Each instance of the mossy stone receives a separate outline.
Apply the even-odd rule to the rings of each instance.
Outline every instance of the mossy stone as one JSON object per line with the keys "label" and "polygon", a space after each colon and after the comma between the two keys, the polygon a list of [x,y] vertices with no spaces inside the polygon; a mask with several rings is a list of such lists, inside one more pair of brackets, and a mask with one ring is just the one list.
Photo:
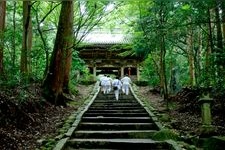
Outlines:
{"label": "mossy stone", "polygon": [[176,141],[180,140],[179,134],[174,131],[174,130],[167,129],[163,129],[159,131],[152,135],[154,136],[152,138],[155,140],[163,141],[166,140],[172,140]]}

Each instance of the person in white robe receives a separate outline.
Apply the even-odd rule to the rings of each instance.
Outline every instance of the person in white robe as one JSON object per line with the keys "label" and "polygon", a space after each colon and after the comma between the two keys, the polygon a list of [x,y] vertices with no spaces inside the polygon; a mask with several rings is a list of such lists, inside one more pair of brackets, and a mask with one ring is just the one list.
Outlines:
{"label": "person in white robe", "polygon": [[129,76],[126,74],[125,77],[124,76],[121,80],[122,84],[122,90],[123,94],[124,94],[128,95],[129,93],[130,84],[132,84],[132,82]]}
{"label": "person in white robe", "polygon": [[115,80],[114,78],[113,82],[112,80],[112,85],[114,92],[116,100],[119,100],[119,96],[120,90],[122,86],[122,82],[120,81],[118,75]]}

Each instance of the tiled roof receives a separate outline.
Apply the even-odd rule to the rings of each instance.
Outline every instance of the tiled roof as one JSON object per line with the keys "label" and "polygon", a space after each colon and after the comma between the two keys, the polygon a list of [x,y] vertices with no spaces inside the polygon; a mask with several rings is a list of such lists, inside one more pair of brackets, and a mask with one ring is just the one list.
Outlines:
{"label": "tiled roof", "polygon": [[104,33],[106,34],[102,33],[90,33],[92,34],[88,34],[84,39],[83,42],[93,44],[125,44],[130,42],[129,37],[129,36],[122,34],[110,34]]}
{"label": "tiled roof", "polygon": [[129,34],[124,34],[118,29],[117,29],[112,32],[106,31],[108,30],[102,30],[96,29],[92,31],[88,34],[87,34],[83,40],[84,43],[95,44],[126,44],[130,43],[131,39]]}

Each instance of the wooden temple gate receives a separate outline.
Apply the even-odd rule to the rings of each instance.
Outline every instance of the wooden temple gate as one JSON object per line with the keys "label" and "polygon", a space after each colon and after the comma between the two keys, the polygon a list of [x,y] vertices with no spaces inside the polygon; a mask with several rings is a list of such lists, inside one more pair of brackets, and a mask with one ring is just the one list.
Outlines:
{"label": "wooden temple gate", "polygon": [[86,63],[87,64],[90,71],[95,77],[100,74],[113,74],[122,77],[126,74],[128,74],[132,79],[133,80],[139,80],[139,64],[141,60],[142,59],[135,56],[129,56],[123,57],[119,55],[120,53],[125,51],[129,49],[124,49],[123,46],[116,44],[93,44],[91,45],[86,45],[79,47],[79,55]]}

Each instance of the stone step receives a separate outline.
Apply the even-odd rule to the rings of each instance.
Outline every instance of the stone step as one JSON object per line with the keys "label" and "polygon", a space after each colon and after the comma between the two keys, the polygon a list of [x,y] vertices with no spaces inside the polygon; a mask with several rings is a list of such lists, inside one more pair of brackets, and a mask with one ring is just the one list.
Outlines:
{"label": "stone step", "polygon": [[[106,94],[104,95],[98,95],[96,98],[97,100],[100,99],[115,98],[115,95],[113,94]],[[121,94],[120,93],[119,98],[130,99],[134,99],[136,98],[132,95],[125,95]]]}
{"label": "stone step", "polygon": [[172,147],[169,143],[165,142],[154,141],[150,139],[72,139],[68,141],[66,150],[74,150],[87,148],[104,149],[111,149],[136,150],[168,150],[172,149]]}
{"label": "stone step", "polygon": [[139,112],[143,113],[146,112],[144,109],[136,110],[120,110],[112,109],[110,110],[88,110],[85,112],[92,113],[108,113],[106,112],[110,113],[108,112],[112,113],[116,113],[115,112],[123,114],[121,113],[138,113],[136,112],[140,113]]}
{"label": "stone step", "polygon": [[144,110],[145,112],[145,109],[141,107],[134,107],[130,106],[126,107],[128,106],[124,106],[122,107],[90,107],[89,110]]}
{"label": "stone step", "polygon": [[[97,99],[105,98],[110,97],[115,97],[115,94],[114,93],[110,93],[108,94],[101,94],[97,95]],[[135,97],[133,95],[129,95],[121,94],[120,92],[119,97],[126,98],[130,98],[131,99]]]}
{"label": "stone step", "polygon": [[109,99],[105,100],[107,99],[103,99],[101,100],[97,100],[93,103],[134,103],[138,104],[138,103],[135,99],[133,100],[128,99],[130,100],[119,100],[121,99],[117,100],[113,99],[111,100]]}
{"label": "stone step", "polygon": [[131,102],[123,101],[117,102],[120,100],[116,101],[104,101],[94,102],[94,104],[92,104],[92,105],[96,104],[94,105],[102,105],[100,104],[109,105],[136,105],[140,106],[140,104],[136,102]]}
{"label": "stone step", "polygon": [[145,130],[149,129],[153,130],[154,129],[158,130],[157,126],[153,123],[101,123],[97,122],[99,123],[93,122],[82,122],[84,123],[80,123],[77,129],[78,130]]}
{"label": "stone step", "polygon": [[131,93],[129,96],[121,95],[118,101],[116,100],[113,92],[109,93],[111,94],[104,95],[100,93],[95,98],[93,102],[89,107],[79,119],[79,123],[77,127],[73,127],[73,132],[70,132],[70,137],[64,139],[61,143],[66,143],[61,150],[86,150],[90,149],[97,150],[170,150],[175,149],[173,142],[167,141],[155,141],[151,139],[155,133],[159,130],[159,126],[153,120],[149,114],[145,109]]}
{"label": "stone step", "polygon": [[116,122],[120,123],[124,122],[131,123],[151,123],[152,121],[153,120],[149,117],[107,117],[99,116],[97,117],[82,117],[82,120],[80,121],[85,122],[95,122],[110,123],[118,123]]}
{"label": "stone step", "polygon": [[94,103],[90,106],[93,107],[97,107],[95,106],[100,107],[114,107],[129,106],[134,106],[132,107],[136,106],[134,107],[138,106],[136,107],[141,107],[140,104],[125,103],[111,103],[113,104],[107,103],[109,104],[105,103]]}
{"label": "stone step", "polygon": [[148,117],[149,115],[148,113],[144,112],[140,112],[132,113],[128,112],[128,113],[112,112],[108,112],[96,113],[92,113],[94,112],[90,113],[87,112],[82,116],[87,117],[96,117],[100,116],[107,117]]}
{"label": "stone step", "polygon": [[90,130],[92,131],[84,130],[77,130],[79,131],[75,131],[74,135],[73,133],[73,138],[95,138],[97,139],[102,138],[107,139],[122,138],[131,138],[129,139],[138,138],[151,138],[153,135],[157,130],[128,130],[114,131],[96,130]]}
{"label": "stone step", "polygon": [[129,109],[142,108],[144,108],[139,105],[128,105],[124,104],[126,105],[110,105],[112,106],[108,105],[101,105],[103,106],[95,105],[93,106],[92,104],[89,108],[89,109],[92,108],[116,108]]}
{"label": "stone step", "polygon": [[[100,149],[90,148],[77,148],[67,147],[66,150],[98,150]],[[101,148],[101,150],[119,150],[117,149],[113,149],[109,148],[111,149],[107,148],[108,149],[104,148]]]}
{"label": "stone step", "polygon": [[100,102],[103,101],[108,101],[113,102],[118,101],[117,102],[121,101],[125,101],[136,102],[136,100],[132,98],[123,98],[119,97],[119,100],[115,100],[117,99],[114,97],[105,97],[107,98],[103,98],[97,99],[97,103],[99,100]]}
{"label": "stone step", "polygon": [[[102,99],[107,100],[111,99],[112,100],[116,100],[114,95],[105,95],[103,96],[97,96],[97,100],[100,99],[101,100]],[[122,95],[124,96],[119,96],[119,100],[131,100],[135,98],[132,96],[128,96]]]}
{"label": "stone step", "polygon": [[[75,148],[75,149],[71,147],[67,147],[66,150],[98,150],[100,149],[90,148]],[[109,148],[111,149],[107,148],[108,149],[104,148],[101,148],[101,150],[119,150],[117,149],[113,149]]]}

